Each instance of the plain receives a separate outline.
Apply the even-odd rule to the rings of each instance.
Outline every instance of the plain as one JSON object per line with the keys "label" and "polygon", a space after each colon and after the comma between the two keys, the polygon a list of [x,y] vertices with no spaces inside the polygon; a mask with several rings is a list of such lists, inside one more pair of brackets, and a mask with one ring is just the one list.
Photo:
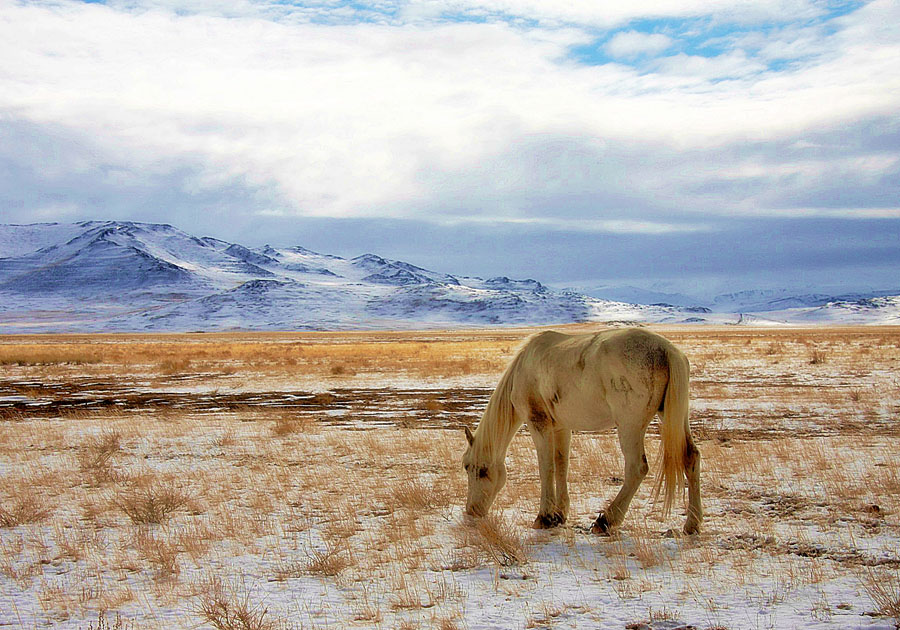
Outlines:
{"label": "plain", "polygon": [[[490,517],[470,526],[464,520],[463,425],[474,426],[506,363],[533,329],[411,332],[49,336],[0,336],[0,628],[217,628],[221,630],[301,628],[677,628],[894,628],[900,615],[900,328],[653,327],[684,349],[692,363],[692,426],[703,456],[702,486],[707,515],[701,535],[675,536],[682,514],[663,521],[645,482],[620,530],[612,537],[594,537],[585,528],[621,485],[622,464],[614,433],[575,435],[570,480],[573,513],[566,528],[531,531],[539,493],[534,447],[522,431],[509,450],[509,481]],[[655,428],[651,428],[647,452],[655,455]]]}

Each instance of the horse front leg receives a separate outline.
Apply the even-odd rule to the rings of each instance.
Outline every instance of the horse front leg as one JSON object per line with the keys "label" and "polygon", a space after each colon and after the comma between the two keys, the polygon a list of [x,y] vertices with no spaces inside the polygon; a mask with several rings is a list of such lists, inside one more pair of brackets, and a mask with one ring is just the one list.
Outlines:
{"label": "horse front leg", "polygon": [[556,475],[555,440],[553,431],[542,431],[529,423],[529,429],[536,449],[539,467],[539,475],[541,486],[541,496],[538,514],[532,526],[536,529],[548,529],[560,525],[563,520],[556,509],[556,489],[554,483]]}
{"label": "horse front leg", "polygon": [[554,456],[556,502],[554,514],[559,514],[560,524],[566,523],[570,505],[567,482],[571,436],[571,431],[567,429],[557,429],[555,433]]}
{"label": "horse front leg", "polygon": [[620,445],[625,461],[625,475],[624,482],[620,490],[605,511],[601,512],[592,527],[592,532],[599,535],[607,535],[621,523],[635,493],[648,472],[649,468],[644,450],[644,431],[647,425],[634,427],[619,427],[619,437]]}

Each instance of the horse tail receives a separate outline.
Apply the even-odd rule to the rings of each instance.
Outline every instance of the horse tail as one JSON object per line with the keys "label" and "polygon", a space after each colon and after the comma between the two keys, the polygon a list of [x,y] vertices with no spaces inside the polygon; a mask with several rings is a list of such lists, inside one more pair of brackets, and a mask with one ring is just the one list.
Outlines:
{"label": "horse tail", "polygon": [[687,357],[674,346],[667,344],[666,350],[669,370],[669,376],[660,416],[660,459],[661,463],[658,471],[653,496],[655,502],[661,491],[663,495],[663,514],[668,515],[671,511],[676,493],[685,487],[685,466],[689,450],[694,450],[690,434],[689,419],[689,378],[690,366]]}

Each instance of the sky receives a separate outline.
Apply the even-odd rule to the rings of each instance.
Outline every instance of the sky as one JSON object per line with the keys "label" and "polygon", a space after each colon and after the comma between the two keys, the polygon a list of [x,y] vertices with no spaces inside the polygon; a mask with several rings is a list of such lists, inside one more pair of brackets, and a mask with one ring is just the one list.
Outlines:
{"label": "sky", "polygon": [[344,256],[372,252],[450,273],[525,278],[588,290],[615,284],[696,293],[779,286],[837,290],[900,289],[900,3],[804,0],[567,0],[322,0],[296,3],[289,0],[110,0],[102,2],[0,0],[0,223],[22,223],[100,219],[165,222],[189,232],[249,245],[301,246]]}

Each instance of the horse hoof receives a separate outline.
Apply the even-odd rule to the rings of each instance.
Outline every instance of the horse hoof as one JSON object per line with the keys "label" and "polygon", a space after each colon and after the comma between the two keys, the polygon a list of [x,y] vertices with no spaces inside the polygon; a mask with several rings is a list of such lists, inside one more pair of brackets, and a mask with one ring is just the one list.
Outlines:
{"label": "horse hoof", "polygon": [[697,534],[700,532],[700,523],[686,523],[683,529],[684,534],[689,536]]}
{"label": "horse hoof", "polygon": [[558,514],[552,514],[548,515],[538,515],[533,523],[532,528],[537,529],[549,529],[557,527],[565,522],[565,516]]}
{"label": "horse hoof", "polygon": [[591,531],[594,535],[609,536],[610,534],[610,525],[605,514],[601,513],[592,526]]}

